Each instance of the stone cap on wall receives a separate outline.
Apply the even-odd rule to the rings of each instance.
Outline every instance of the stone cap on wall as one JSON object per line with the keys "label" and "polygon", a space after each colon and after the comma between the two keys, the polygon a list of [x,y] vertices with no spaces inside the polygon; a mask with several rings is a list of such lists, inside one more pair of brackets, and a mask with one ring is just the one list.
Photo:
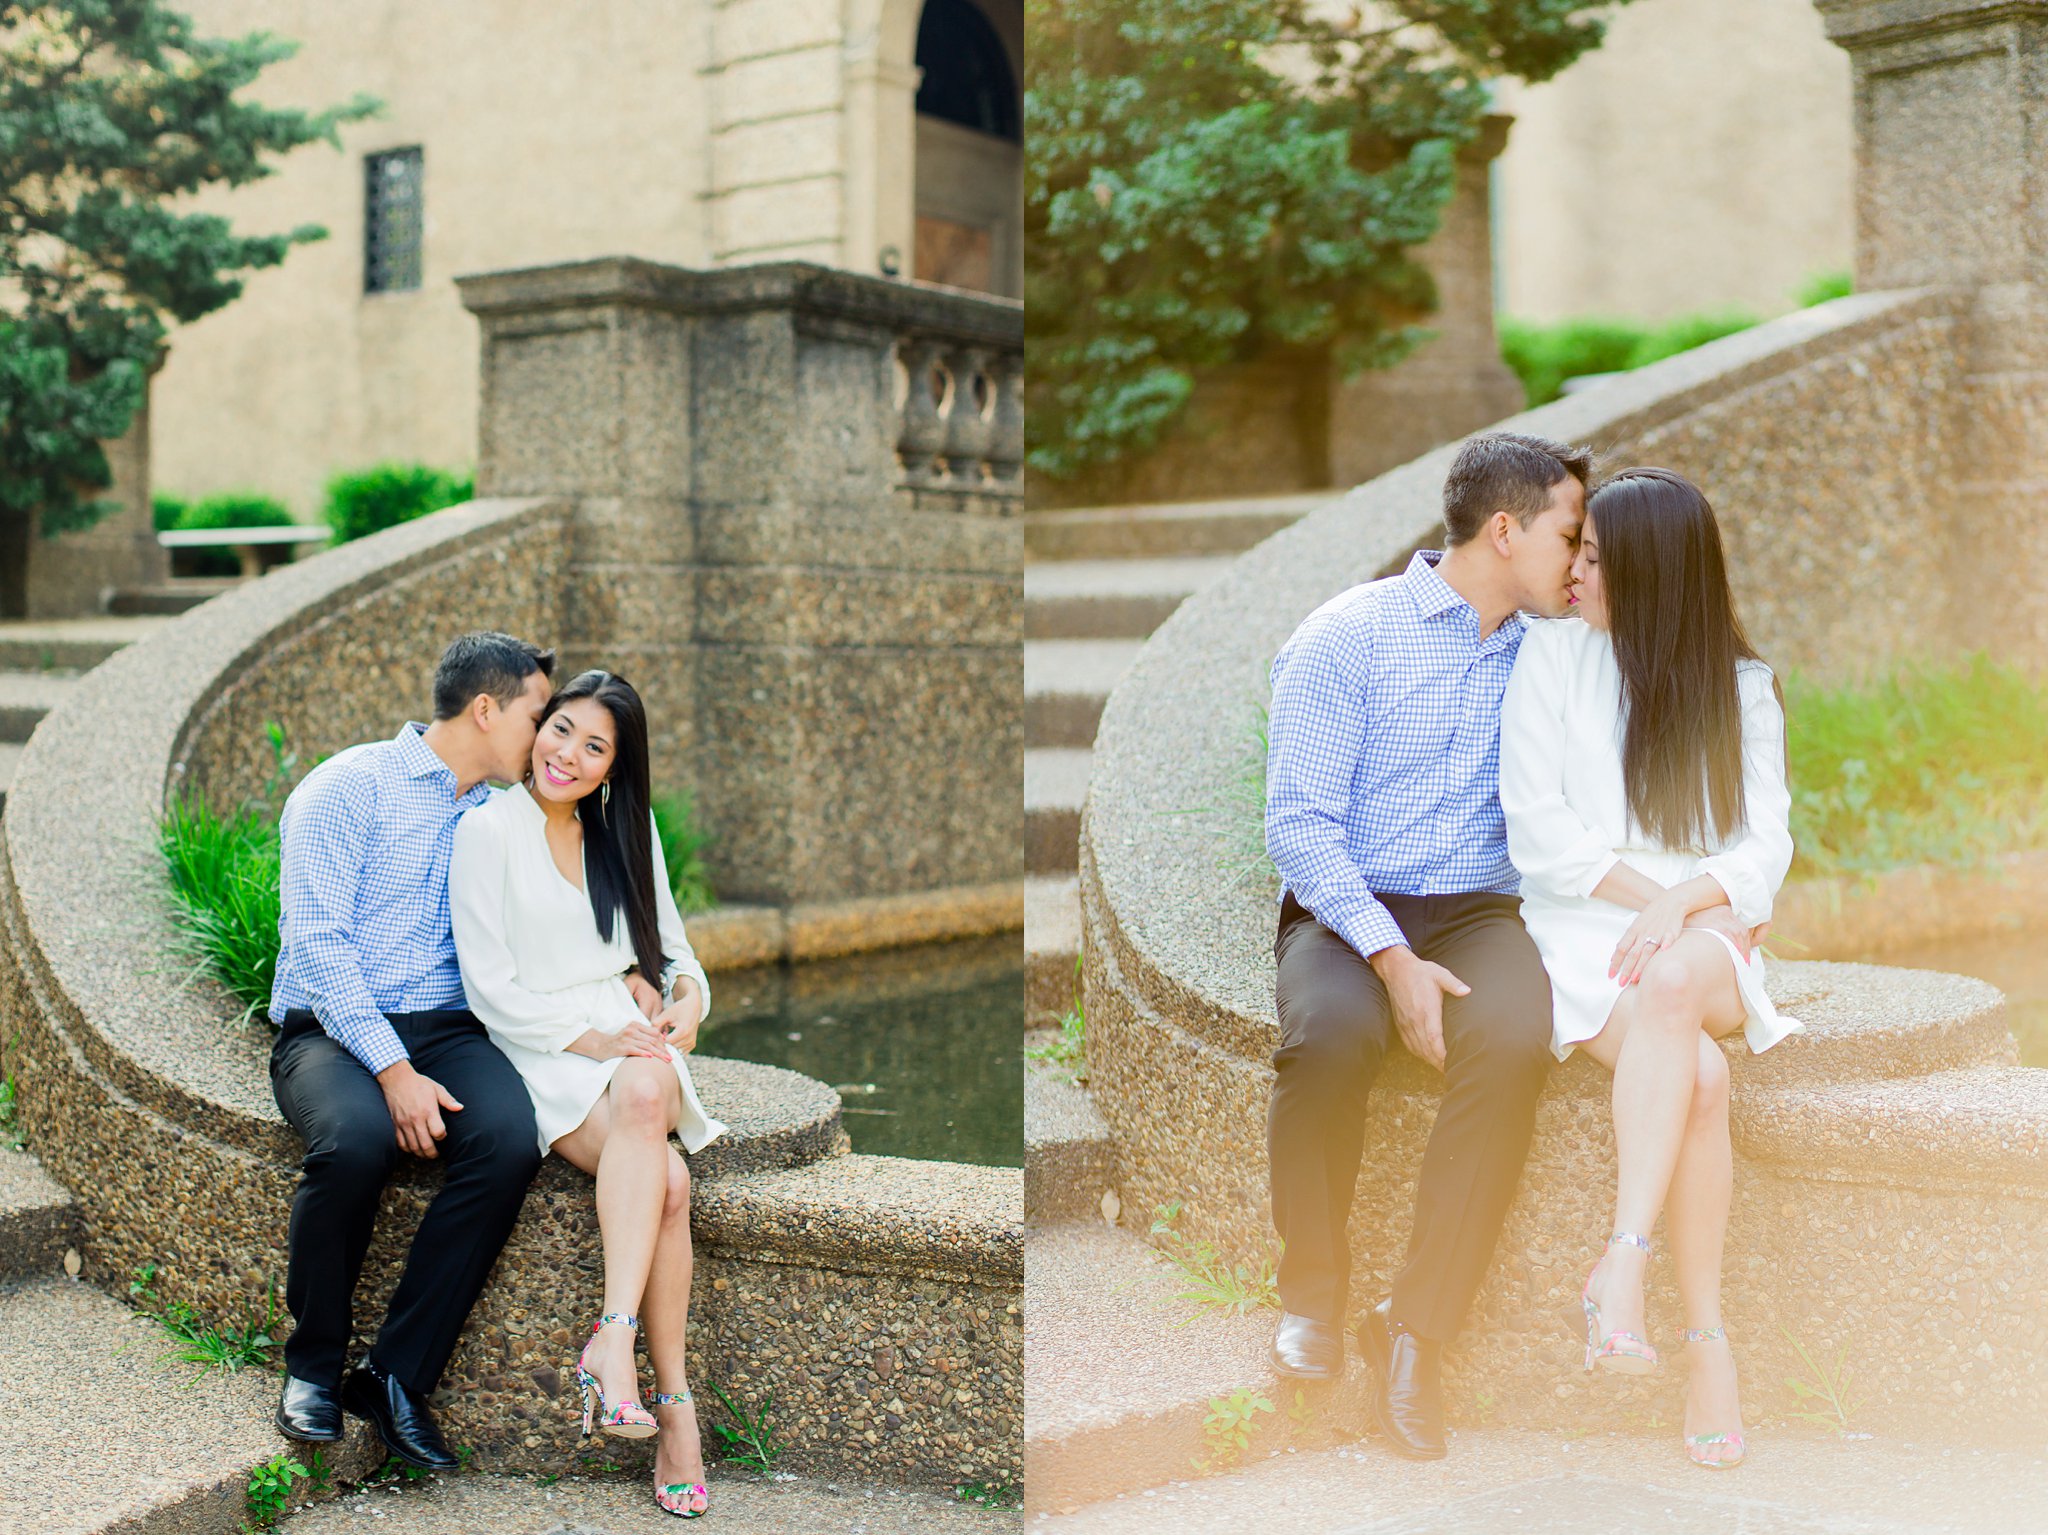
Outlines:
{"label": "stone cap on wall", "polygon": [[459,277],[455,281],[465,307],[487,323],[522,315],[611,306],[624,306],[700,315],[776,310],[813,318],[1020,348],[1024,335],[1022,301],[891,280],[805,262],[782,262],[709,270],[690,269],[632,257],[619,256]]}

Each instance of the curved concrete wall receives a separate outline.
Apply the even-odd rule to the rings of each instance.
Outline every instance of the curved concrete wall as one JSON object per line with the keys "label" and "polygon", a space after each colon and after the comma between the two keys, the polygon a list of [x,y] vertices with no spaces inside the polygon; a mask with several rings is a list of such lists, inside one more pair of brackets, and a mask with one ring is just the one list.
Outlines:
{"label": "curved concrete wall", "polygon": [[[155,841],[166,792],[191,788],[233,803],[272,771],[262,723],[282,717],[306,759],[389,731],[422,708],[434,659],[452,634],[487,625],[542,636],[558,632],[570,533],[564,502],[474,502],[286,568],[211,603],[95,670],[41,726],[21,762],[0,829],[0,1036],[23,1089],[22,1120],[40,1158],[78,1197],[87,1277],[118,1288],[140,1262],[158,1262],[161,1294],[233,1318],[284,1272],[284,1230],[300,1147],[270,1100],[267,1030],[183,959]],[[771,1391],[792,1466],[918,1481],[1015,1480],[1021,1456],[1022,1171],[850,1156],[831,1089],[776,1068],[701,1059],[699,1085],[734,1133],[696,1160],[693,1375],[757,1406]],[[555,1160],[546,1165],[442,1383],[450,1437],[502,1467],[561,1469],[575,1441],[570,1360],[597,1301],[598,1241],[588,1179]],[[437,1173],[417,1163],[395,1180],[358,1301],[359,1319],[379,1316]]]}
{"label": "curved concrete wall", "polygon": [[[2048,1073],[2017,1068],[1999,993],[1977,981],[1856,966],[1781,964],[1773,988],[1811,1030],[1761,1058],[1735,1058],[1738,1192],[1728,1268],[1728,1314],[1760,1412],[1799,1365],[1780,1328],[1817,1350],[1848,1344],[1869,1420],[1895,1427],[2030,1438],[2048,1401],[2048,1322],[2030,1301],[2048,1278]],[[1264,1120],[1274,1046],[1273,887],[1243,870],[1247,811],[1187,812],[1228,803],[1250,767],[1269,660],[1302,617],[1337,590],[1401,567],[1412,547],[1440,543],[1439,495],[1452,447],[1372,481],[1255,549],[1159,629],[1105,708],[1080,838],[1091,1088],[1118,1141],[1125,1210],[1183,1199],[1183,1228],[1244,1257],[1269,1246]],[[1961,647],[1972,638],[1969,577],[1928,522],[1947,500],[1962,299],[1939,291],[1862,295],[1778,321],[1503,423],[1603,449],[1613,461],[1668,464],[1698,479],[1720,511],[1745,620],[1766,657],[1828,676]],[[1469,1423],[1491,1408],[1562,1423],[1610,1424],[1650,1406],[1674,1418],[1680,1371],[1619,1392],[1578,1382],[1569,1322],[1610,1213],[1613,1168],[1605,1076],[1578,1058],[1557,1072],[1541,1106],[1536,1145],[1493,1269],[1450,1366],[1455,1412]],[[1377,1299],[1404,1247],[1413,1173],[1436,1110],[1435,1075],[1397,1053],[1377,1089],[1353,1223],[1357,1305]],[[1676,1316],[1668,1287],[1653,1297],[1653,1326]],[[1970,1352],[1976,1336],[2000,1339],[1993,1358]]]}

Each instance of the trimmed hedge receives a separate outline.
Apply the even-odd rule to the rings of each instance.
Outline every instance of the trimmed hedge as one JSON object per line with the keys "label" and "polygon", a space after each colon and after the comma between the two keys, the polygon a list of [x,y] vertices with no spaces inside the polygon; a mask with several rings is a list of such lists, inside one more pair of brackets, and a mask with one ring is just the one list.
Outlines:
{"label": "trimmed hedge", "polygon": [[325,517],[339,543],[354,540],[447,507],[474,499],[474,477],[471,473],[447,471],[423,465],[387,462],[363,471],[338,474],[327,483]]}

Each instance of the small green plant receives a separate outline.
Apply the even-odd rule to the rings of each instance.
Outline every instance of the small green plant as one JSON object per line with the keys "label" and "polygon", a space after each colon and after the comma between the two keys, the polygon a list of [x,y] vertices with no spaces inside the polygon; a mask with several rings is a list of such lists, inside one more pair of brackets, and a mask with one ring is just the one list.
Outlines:
{"label": "small green plant", "polygon": [[1174,815],[1214,816],[1221,819],[1220,837],[1224,847],[1217,866],[1232,888],[1251,879],[1277,880],[1277,872],[1266,849],[1265,830],[1266,773],[1270,742],[1269,708],[1263,701],[1252,705],[1249,725],[1242,739],[1242,749],[1217,786],[1215,803],[1169,811]]}
{"label": "small green plant", "polygon": [[716,1422],[712,1426],[724,1448],[724,1459],[744,1466],[764,1476],[771,1473],[783,1450],[775,1441],[770,1419],[773,1392],[765,1394],[758,1415],[750,1415],[731,1399],[721,1387],[714,1382],[711,1389],[739,1427]]}
{"label": "small green plant", "polygon": [[269,1366],[277,1343],[272,1333],[278,1315],[275,1282],[268,1287],[267,1308],[260,1322],[253,1306],[240,1326],[215,1326],[205,1321],[194,1308],[181,1300],[165,1304],[152,1284],[159,1268],[153,1261],[135,1268],[128,1291],[138,1310],[156,1322],[169,1341],[157,1359],[175,1359],[205,1367],[192,1377],[193,1382],[212,1370],[231,1372],[246,1366]]}
{"label": "small green plant", "polygon": [[1853,275],[1845,269],[1814,274],[1803,282],[1795,294],[1795,302],[1802,308],[1811,307],[1847,296],[1854,291]]}
{"label": "small green plant", "polygon": [[1074,985],[1069,1008],[1058,1022],[1058,1036],[1047,1044],[1026,1048],[1026,1058],[1046,1061],[1080,1075],[1076,1068],[1085,1069],[1085,1014],[1081,986],[1083,958],[1077,954],[1074,967]]}
{"label": "small green plant", "polygon": [[293,1480],[311,1476],[309,1468],[285,1453],[281,1452],[253,1470],[246,1485],[245,1502],[250,1525],[257,1530],[267,1530],[286,1512]]}
{"label": "small green plant", "polygon": [[175,799],[167,810],[160,832],[160,849],[168,869],[181,920],[180,948],[186,956],[207,966],[244,1006],[244,1022],[269,1003],[280,947],[280,847],[276,824],[268,815],[254,811],[217,814],[202,797]]}
{"label": "small green plant", "polygon": [[17,1092],[15,1078],[11,1072],[0,1078],[0,1144],[19,1151],[25,1147],[25,1139],[20,1131],[17,1115]]}
{"label": "small green plant", "polygon": [[386,462],[364,471],[336,475],[327,483],[325,515],[338,543],[350,541],[474,498],[474,475],[442,470],[423,465]]}
{"label": "small green plant", "polygon": [[708,833],[699,826],[692,796],[685,790],[655,797],[652,808],[668,879],[680,912],[685,915],[713,910],[718,904],[702,856],[711,839]]}
{"label": "small green plant", "polygon": [[1160,1251],[1180,1270],[1187,1284],[1174,1297],[1231,1316],[1244,1316],[1262,1307],[1278,1308],[1280,1304],[1272,1256],[1266,1254],[1257,1265],[1231,1264],[1208,1242],[1188,1237],[1175,1228],[1183,1208],[1179,1200],[1155,1208],[1155,1218],[1150,1230]]}
{"label": "small green plant", "polygon": [[1243,1457],[1257,1429],[1259,1413],[1272,1414],[1276,1409],[1266,1397],[1248,1389],[1240,1389],[1228,1397],[1211,1398],[1203,1423],[1206,1454],[1191,1461],[1196,1469],[1203,1472],[1221,1471],[1236,1465]]}
{"label": "small green plant", "polygon": [[1317,1414],[1315,1405],[1311,1402],[1305,1389],[1297,1386],[1293,1394],[1293,1398],[1287,1410],[1288,1417],[1297,1432],[1305,1430],[1314,1422]]}
{"label": "small green plant", "polygon": [[1796,1400],[1803,1405],[1790,1410],[1790,1415],[1847,1434],[1850,1430],[1852,1417],[1862,1404],[1862,1396],[1851,1394],[1850,1377],[1846,1362],[1849,1344],[1845,1341],[1830,1365],[1816,1356],[1788,1329],[1781,1324],[1779,1330],[1806,1368],[1816,1379],[1811,1382],[1795,1375],[1788,1375],[1785,1379]]}
{"label": "small green plant", "polygon": [[393,1453],[379,1466],[365,1478],[364,1485],[376,1485],[403,1479],[407,1484],[430,1478],[435,1473],[410,1464]]}
{"label": "small green plant", "polygon": [[1013,1484],[997,1481],[960,1484],[955,1489],[956,1498],[986,1509],[999,1510],[1021,1509],[1023,1505],[1021,1490]]}
{"label": "small green plant", "polygon": [[536,1475],[533,1479],[536,1486],[543,1488],[551,1487],[560,1481],[562,1473],[558,1472],[549,1472]]}

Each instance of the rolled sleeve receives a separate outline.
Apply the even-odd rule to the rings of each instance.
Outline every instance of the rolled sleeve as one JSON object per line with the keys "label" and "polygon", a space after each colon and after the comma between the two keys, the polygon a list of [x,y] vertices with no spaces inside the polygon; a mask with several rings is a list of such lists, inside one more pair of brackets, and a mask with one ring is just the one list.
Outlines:
{"label": "rolled sleeve", "polygon": [[1305,624],[1274,662],[1269,722],[1265,827],[1267,849],[1284,883],[1296,900],[1364,957],[1408,942],[1401,929],[1372,891],[1366,877],[1347,849],[1346,823],[1369,728],[1362,671],[1367,659],[1364,637],[1326,618]]}

